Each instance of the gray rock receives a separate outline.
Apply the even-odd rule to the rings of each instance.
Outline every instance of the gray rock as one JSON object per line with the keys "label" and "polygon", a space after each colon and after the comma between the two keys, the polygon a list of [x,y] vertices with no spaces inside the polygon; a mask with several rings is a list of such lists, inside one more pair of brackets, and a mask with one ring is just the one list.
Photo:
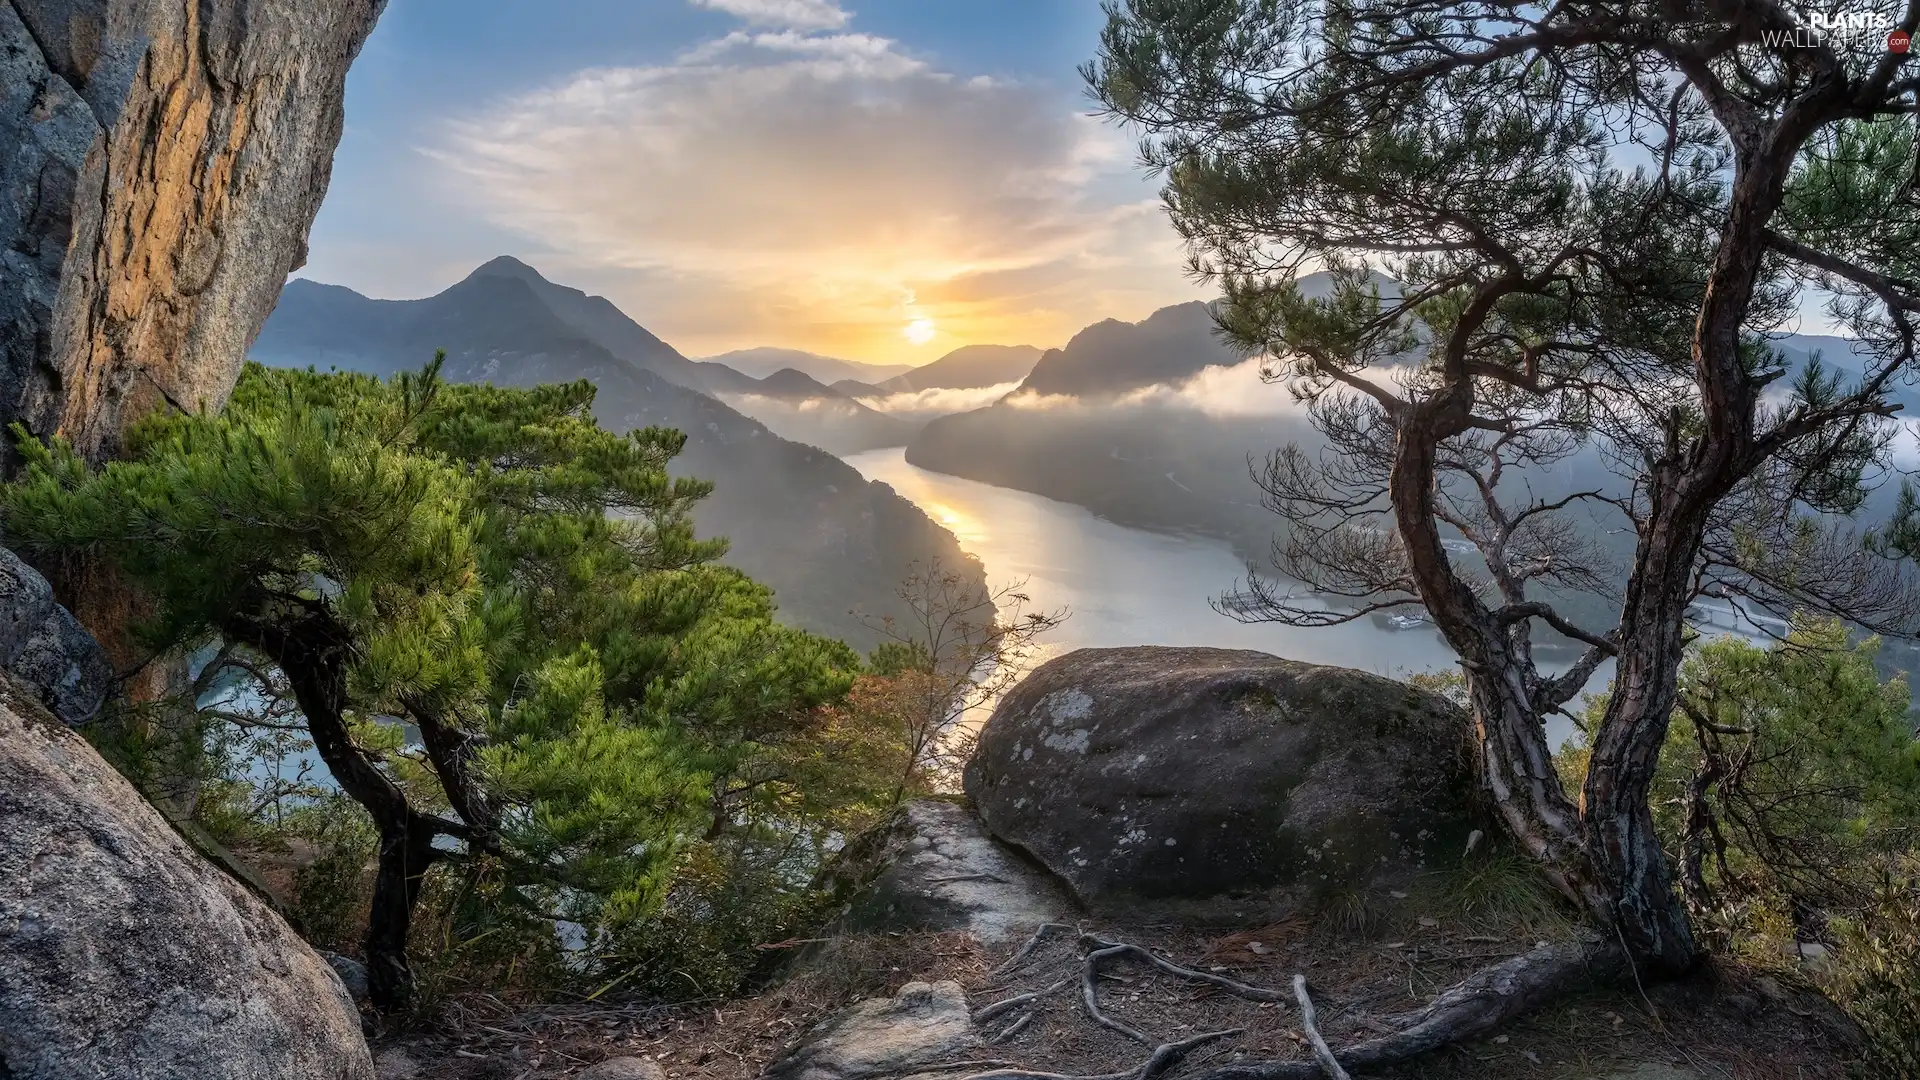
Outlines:
{"label": "gray rock", "polygon": [[0,1074],[11,1080],[77,1080],[106,1077],[140,1080],[371,1080],[373,1068],[353,1004],[329,966],[268,907],[195,854],[133,787],[11,679],[0,679]]}
{"label": "gray rock", "polygon": [[964,806],[942,800],[918,800],[905,805],[886,828],[861,839],[860,850],[851,851],[840,873],[865,885],[851,899],[837,929],[854,932],[966,930],[983,942],[996,943],[1024,936],[1043,923],[1058,920],[1074,911],[1075,904],[1056,878],[989,835],[977,816]]}
{"label": "gray rock", "polygon": [[862,1000],[813,1029],[799,1046],[765,1069],[766,1080],[859,1080],[870,1077],[897,1076],[977,1046],[964,991],[957,982],[916,983],[905,984],[893,998]]}
{"label": "gray rock", "polygon": [[1139,647],[1079,650],[1046,663],[1009,693],[986,724],[965,774],[965,788],[992,834],[1025,850],[1065,880],[1083,904],[1098,914],[1220,920],[1275,917],[1315,894],[1377,887],[1459,856],[1477,824],[1466,716],[1449,703],[1391,680],[1357,671],[1298,663],[1251,651]]}
{"label": "gray rock", "polygon": [[356,1002],[366,1002],[370,997],[369,975],[366,967],[358,961],[346,956],[326,951],[319,953],[340,979],[349,996]]}
{"label": "gray rock", "polygon": [[66,610],[56,604],[49,582],[12,552],[0,547],[0,665],[61,720],[74,726],[93,718],[114,688],[114,673],[102,649]]}
{"label": "gray rock", "polygon": [[322,199],[341,130],[344,76],[384,0],[15,0],[0,6],[0,418],[23,420],[38,435],[60,431],[95,460],[111,452],[129,422],[168,401],[188,410],[222,405],[239,372],[247,345],[270,310],[288,273],[305,262],[307,232]]}
{"label": "gray rock", "polygon": [[423,1071],[423,1067],[408,1049],[403,1047],[389,1047],[380,1051],[374,1058],[374,1064],[376,1080],[415,1080]]}
{"label": "gray rock", "polygon": [[666,1075],[662,1067],[652,1060],[638,1057],[618,1057],[607,1059],[577,1074],[577,1080],[666,1080]]}

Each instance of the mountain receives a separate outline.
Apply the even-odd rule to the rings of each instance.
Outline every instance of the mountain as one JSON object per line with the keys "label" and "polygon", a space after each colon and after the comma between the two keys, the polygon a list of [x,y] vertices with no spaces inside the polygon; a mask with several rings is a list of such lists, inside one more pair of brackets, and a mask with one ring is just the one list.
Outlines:
{"label": "mountain", "polygon": [[793,400],[803,400],[819,398],[844,399],[846,395],[821,383],[804,372],[794,368],[783,368],[757,381],[758,391],[769,396]]}
{"label": "mountain", "polygon": [[883,393],[913,392],[934,389],[972,389],[1020,382],[1028,377],[1042,356],[1041,350],[1030,346],[972,345],[956,349],[931,363],[874,385],[874,390]]}
{"label": "mountain", "polygon": [[978,576],[980,567],[962,553],[952,535],[886,485],[866,482],[853,468],[821,449],[788,441],[721,401],[670,379],[661,368],[694,378],[672,360],[679,354],[623,316],[606,317],[600,301],[495,261],[437,296],[407,301],[373,300],[342,287],[299,280],[289,282],[251,350],[252,359],[268,364],[359,370],[384,375],[421,366],[438,348],[447,350],[446,376],[453,381],[525,385],[585,378],[598,387],[594,413],[612,431],[659,425],[684,431],[689,441],[673,472],[713,480],[716,491],[695,510],[702,534],[727,536],[733,544],[726,561],[775,589],[783,620],[868,648],[878,637],[848,612],[897,613],[894,589],[913,566],[934,559]]}
{"label": "mountain", "polygon": [[879,448],[906,445],[922,425],[877,411],[797,369],[783,368],[760,380],[747,379],[746,387],[714,393],[717,398],[759,421],[782,438],[819,447],[835,454],[851,454]]}
{"label": "mountain", "polygon": [[[1075,335],[1064,348],[1046,351],[1026,377],[1020,390],[1037,394],[1091,397],[1113,396],[1152,385],[1172,383],[1195,375],[1208,367],[1236,365],[1247,358],[1219,338],[1209,304],[1195,301],[1159,309],[1138,324],[1111,319],[1090,325]],[[1333,294],[1333,278],[1325,272],[1302,276],[1297,283],[1302,296],[1322,299]],[[1374,282],[1383,297],[1398,296],[1398,285],[1390,279],[1375,273]]]}
{"label": "mountain", "polygon": [[1094,324],[1077,333],[1064,348],[1047,351],[1037,362],[1021,386],[1023,393],[1101,397],[1188,377],[1209,366],[1231,366],[1242,359],[1217,338],[1209,305],[1196,301],[1160,309],[1141,322],[1133,324],[1111,319]]}
{"label": "mountain", "polygon": [[796,369],[825,384],[848,379],[870,383],[884,380],[915,370],[913,365],[874,365],[834,358],[800,350],[771,347],[756,347],[705,358],[706,363],[717,363],[759,380],[784,368]]}
{"label": "mountain", "polygon": [[[1207,304],[1195,302],[1160,309],[1138,324],[1109,319],[1081,330],[1062,348],[1044,352],[1018,389],[981,408],[935,418],[908,445],[907,460],[914,465],[1081,505],[1119,524],[1221,536],[1250,558],[1265,550],[1275,519],[1260,506],[1260,492],[1249,477],[1247,457],[1312,434],[1300,411],[1277,407],[1265,412],[1243,408],[1249,396],[1285,402],[1285,390],[1263,387],[1249,364],[1219,341]],[[1246,382],[1212,394],[1182,390],[1204,373],[1216,380]],[[1223,412],[1212,397],[1236,407]]]}
{"label": "mountain", "polygon": [[500,256],[476,269],[471,277],[504,277],[524,281],[545,306],[568,327],[598,345],[617,358],[644,367],[680,386],[708,390],[713,375],[635,322],[608,299],[551,282],[532,267],[510,256]]}
{"label": "mountain", "polygon": [[[1063,348],[1045,354],[1020,389],[984,407],[932,419],[907,447],[906,460],[917,466],[1077,504],[1107,519],[1139,527],[1207,535],[1228,541],[1243,558],[1264,567],[1282,522],[1260,505],[1262,493],[1249,475],[1273,450],[1296,441],[1313,453],[1326,445],[1284,387],[1263,384],[1256,361],[1242,360],[1219,342],[1204,304],[1193,303],[1160,310],[1141,323],[1103,322],[1082,330]],[[1507,483],[1525,484],[1546,500],[1580,490],[1616,490],[1620,484],[1598,447],[1587,447],[1548,468],[1509,471]],[[1863,362],[1848,339],[1794,335],[1775,342],[1795,371],[1817,353],[1828,367],[1858,376]],[[1611,521],[1596,525],[1594,539],[1616,565],[1630,557],[1632,533]],[[1562,609],[1596,623],[1611,615],[1602,600],[1561,597]],[[1920,413],[1920,389],[1902,383],[1889,392],[1910,414]],[[1883,518],[1898,485],[1888,484],[1873,494],[1867,519]],[[1326,294],[1323,278],[1303,280],[1303,292]],[[1383,280],[1382,295],[1398,294],[1392,282]],[[1775,385],[1783,393],[1791,379]]]}

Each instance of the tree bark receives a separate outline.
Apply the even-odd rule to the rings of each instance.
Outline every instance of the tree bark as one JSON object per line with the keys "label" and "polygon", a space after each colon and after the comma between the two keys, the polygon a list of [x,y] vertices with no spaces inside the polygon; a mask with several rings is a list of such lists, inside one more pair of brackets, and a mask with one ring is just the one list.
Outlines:
{"label": "tree bark", "polygon": [[411,1003],[415,982],[408,951],[412,915],[418,903],[428,869],[445,854],[432,845],[439,830],[429,821],[411,813],[395,828],[382,827],[375,883],[364,945],[370,996],[375,1008],[385,1012],[403,1009]]}
{"label": "tree bark", "polygon": [[1566,794],[1554,764],[1543,721],[1529,693],[1523,662],[1514,654],[1512,637],[1466,582],[1453,572],[1438,532],[1434,490],[1440,442],[1460,430],[1470,405],[1470,384],[1461,379],[1446,393],[1408,408],[1400,418],[1399,439],[1389,480],[1389,493],[1414,582],[1437,627],[1460,656],[1467,677],[1483,782],[1511,838],[1541,864],[1556,888],[1587,912],[1606,919],[1610,896],[1595,877],[1582,834],[1579,810]]}
{"label": "tree bark", "polygon": [[[1338,1063],[1349,1070],[1379,1070],[1401,1063],[1438,1048],[1484,1036],[1521,1015],[1590,982],[1618,977],[1623,965],[1618,948],[1601,940],[1546,945],[1483,969],[1442,993],[1424,1008],[1386,1022],[1397,1031],[1334,1051]],[[1221,1066],[1200,1074],[1197,1080],[1320,1080],[1324,1075],[1317,1060],[1237,1063]]]}
{"label": "tree bark", "polygon": [[428,869],[446,854],[432,845],[438,835],[469,835],[469,829],[414,811],[404,791],[377,765],[372,756],[353,742],[347,718],[349,669],[354,652],[351,634],[319,600],[273,596],[250,606],[248,614],[231,616],[222,628],[229,637],[264,654],[285,672],[317,751],[341,789],[370,813],[380,838],[377,874],[365,945],[370,992],[375,1008],[384,1012],[404,1009],[412,1000],[413,976],[406,952],[411,920]]}
{"label": "tree bark", "polygon": [[1629,583],[1614,686],[1597,733],[1583,793],[1583,822],[1588,851],[1613,895],[1612,923],[1636,963],[1653,974],[1675,976],[1688,972],[1700,958],[1689,920],[1654,827],[1650,806],[1652,783],[1677,697],[1678,671],[1684,654],[1684,612],[1709,504],[1694,503],[1693,512],[1657,515],[1641,541],[1635,573]]}

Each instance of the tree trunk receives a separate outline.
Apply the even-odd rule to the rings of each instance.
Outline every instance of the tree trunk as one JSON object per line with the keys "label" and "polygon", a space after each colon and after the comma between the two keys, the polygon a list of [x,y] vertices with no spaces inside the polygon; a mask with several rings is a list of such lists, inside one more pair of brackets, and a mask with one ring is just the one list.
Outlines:
{"label": "tree trunk", "polygon": [[409,816],[395,827],[381,829],[378,864],[364,947],[372,1003],[377,1010],[388,1013],[406,1008],[412,1001],[414,979],[408,954],[411,919],[424,885],[426,872],[442,855],[432,844],[437,831],[431,824]]}
{"label": "tree trunk", "polygon": [[[1416,590],[1466,670],[1480,748],[1483,780],[1513,840],[1541,863],[1550,880],[1606,934],[1617,938],[1634,965],[1669,976],[1691,969],[1698,956],[1683,904],[1673,887],[1647,804],[1651,780],[1676,690],[1686,586],[1712,502],[1668,487],[1661,508],[1670,511],[1665,530],[1642,536],[1623,623],[1616,686],[1595,747],[1583,805],[1577,808],[1564,792],[1530,687],[1531,666],[1515,653],[1513,629],[1452,568],[1438,534],[1435,483],[1439,446],[1466,428],[1471,412],[1473,387],[1460,362],[1466,339],[1458,329],[1446,348],[1450,386],[1397,415],[1399,432],[1388,492]],[[1500,293],[1490,288],[1477,295],[1460,326],[1477,326]]]}
{"label": "tree trunk", "polygon": [[1529,693],[1528,665],[1515,652],[1513,636],[1451,567],[1438,533],[1433,491],[1439,444],[1465,414],[1468,400],[1463,387],[1451,397],[1439,397],[1412,408],[1399,418],[1401,429],[1388,487],[1398,529],[1418,593],[1447,642],[1458,652],[1466,673],[1479,750],[1482,780],[1511,838],[1540,863],[1552,882],[1571,901],[1605,922],[1610,897],[1595,875],[1584,844],[1579,810],[1566,794],[1554,764],[1543,721]]}
{"label": "tree trunk", "polygon": [[1625,597],[1614,685],[1596,736],[1583,793],[1583,820],[1589,853],[1613,895],[1613,926],[1637,966],[1651,974],[1674,977],[1689,972],[1701,959],[1686,910],[1654,827],[1650,807],[1652,784],[1673,711],[1678,705],[1678,675],[1685,649],[1684,615],[1710,512],[1738,476],[1733,452],[1710,442],[1681,450],[1676,428],[1667,457],[1652,471],[1649,500],[1653,508],[1641,535]]}
{"label": "tree trunk", "polygon": [[[354,652],[351,635],[320,602],[264,600],[251,615],[230,617],[223,628],[228,637],[267,655],[287,676],[318,754],[344,792],[368,811],[380,835],[378,867],[366,941],[370,993],[376,1008],[385,1011],[406,1007],[412,996],[412,971],[406,955],[411,918],[428,869],[445,854],[432,846],[435,837],[460,827],[415,811],[406,794],[353,739],[347,721],[349,664]],[[471,750],[453,733],[441,727],[434,742],[440,753],[457,759]],[[478,792],[457,791],[461,801],[483,806]]]}

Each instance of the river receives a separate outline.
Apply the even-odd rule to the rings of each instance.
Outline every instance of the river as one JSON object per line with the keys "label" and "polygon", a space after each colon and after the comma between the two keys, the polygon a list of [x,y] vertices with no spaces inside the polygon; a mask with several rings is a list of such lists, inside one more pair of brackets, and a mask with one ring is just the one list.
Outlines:
{"label": "river", "polygon": [[[955,534],[962,548],[982,560],[990,583],[995,589],[1022,583],[1036,610],[1068,609],[1071,617],[1051,635],[1043,655],[1051,656],[1085,646],[1176,645],[1254,649],[1297,660],[1350,667],[1400,679],[1412,673],[1456,670],[1456,656],[1432,630],[1388,631],[1364,618],[1332,628],[1299,628],[1273,624],[1244,624],[1212,610],[1210,599],[1231,592],[1246,578],[1246,566],[1224,542],[1204,537],[1161,533],[1114,524],[1076,505],[919,468],[906,462],[904,448],[886,448],[844,458],[867,479],[885,482]],[[1557,745],[1575,734],[1571,723],[1557,716],[1550,721],[1550,734]],[[1589,688],[1604,688],[1604,672]]]}

